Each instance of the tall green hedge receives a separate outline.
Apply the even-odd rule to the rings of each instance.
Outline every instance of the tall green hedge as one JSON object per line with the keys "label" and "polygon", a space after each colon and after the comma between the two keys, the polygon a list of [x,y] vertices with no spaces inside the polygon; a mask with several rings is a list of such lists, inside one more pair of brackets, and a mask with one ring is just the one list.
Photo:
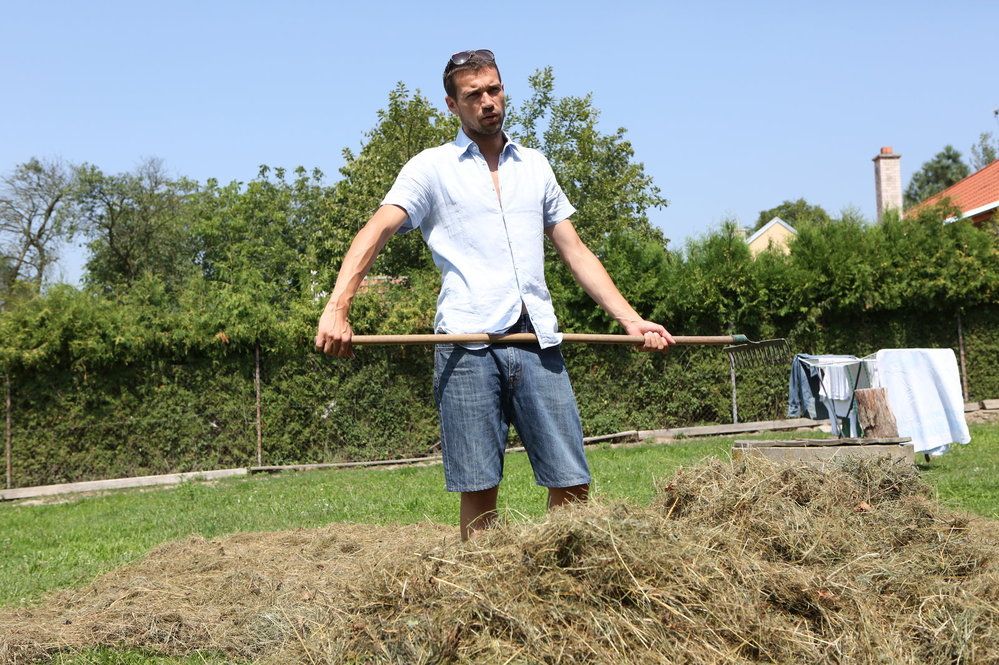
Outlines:
{"label": "tall green hedge", "polygon": [[[292,189],[261,182],[245,191],[213,191],[198,201],[219,237],[241,232],[240,241],[217,239],[210,266],[173,281],[149,273],[117,289],[58,287],[0,313],[0,373],[10,378],[14,485],[26,485],[103,477],[248,465],[256,462],[255,349],[262,351],[263,462],[270,464],[401,457],[427,453],[439,439],[431,392],[431,350],[424,348],[365,348],[351,361],[330,360],[311,351],[311,338],[324,299],[321,269],[309,255],[304,210],[323,210],[321,194],[299,181]],[[679,334],[743,333],[755,339],[786,336],[795,352],[869,354],[881,348],[958,347],[958,318],[963,329],[970,400],[999,397],[999,248],[996,227],[944,222],[951,212],[941,207],[904,221],[893,216],[874,226],[851,216],[802,228],[788,255],[769,251],[753,259],[734,226],[727,225],[678,251],[668,250],[661,238],[618,229],[595,237],[591,244],[634,307]],[[679,348],[666,355],[641,354],[617,347],[566,347],[565,352],[587,434],[727,421],[732,417],[728,359],[719,349]],[[356,332],[429,332],[439,280],[434,269],[414,268],[403,284],[370,290],[356,299],[351,315]],[[562,328],[569,331],[613,332],[615,324],[591,302],[554,257],[547,273]],[[740,420],[780,417],[786,400],[787,366],[738,372]],[[282,213],[292,233],[276,233],[271,218]]]}
{"label": "tall green hedge", "polygon": [[[193,354],[182,359],[112,363],[98,367],[39,368],[12,373],[13,470],[15,486],[251,465],[257,463],[253,348],[214,355]],[[407,457],[431,452],[439,436],[431,389],[432,351],[428,348],[364,348],[351,360],[332,360],[314,353],[304,344],[298,352],[264,351],[262,364],[263,463],[276,464]],[[639,353],[618,347],[566,346],[564,350],[587,434],[731,421],[731,396],[727,355],[717,348],[678,348],[665,355]],[[956,318],[912,313],[880,314],[827,322],[821,329],[789,338],[795,352],[867,354],[881,348],[958,347]],[[977,308],[962,316],[971,400],[999,396],[999,306]],[[738,372],[739,417],[742,421],[783,417],[786,406],[788,365]]]}

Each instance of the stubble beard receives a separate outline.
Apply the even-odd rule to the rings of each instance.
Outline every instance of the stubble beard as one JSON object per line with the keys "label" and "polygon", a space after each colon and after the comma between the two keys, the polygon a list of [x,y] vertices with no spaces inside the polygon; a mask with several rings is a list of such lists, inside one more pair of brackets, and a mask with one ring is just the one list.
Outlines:
{"label": "stubble beard", "polygon": [[481,121],[476,121],[473,126],[466,126],[466,134],[469,134],[469,138],[474,138],[478,136],[483,138],[492,137],[502,132],[505,121],[505,110],[498,115],[500,115],[499,122],[494,125],[488,126],[483,125]]}

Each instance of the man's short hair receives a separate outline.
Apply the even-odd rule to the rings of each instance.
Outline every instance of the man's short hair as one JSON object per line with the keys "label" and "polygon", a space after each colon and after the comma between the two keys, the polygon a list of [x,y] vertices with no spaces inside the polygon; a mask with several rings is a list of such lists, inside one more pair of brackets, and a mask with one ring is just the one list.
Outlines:
{"label": "man's short hair", "polygon": [[[455,100],[457,92],[454,77],[456,73],[464,71],[476,71],[487,68],[495,69],[501,83],[502,78],[497,64],[490,51],[478,50],[474,51],[460,52],[449,59],[443,74],[443,84],[447,95]],[[454,64],[455,57],[467,54],[467,58],[460,64]]]}

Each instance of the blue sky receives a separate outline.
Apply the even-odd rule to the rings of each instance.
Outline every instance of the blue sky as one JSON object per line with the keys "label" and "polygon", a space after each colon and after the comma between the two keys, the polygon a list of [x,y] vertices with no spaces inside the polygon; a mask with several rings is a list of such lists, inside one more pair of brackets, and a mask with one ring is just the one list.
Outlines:
{"label": "blue sky", "polygon": [[[997,2],[711,2],[506,2],[494,4],[381,2],[48,2],[6,3],[0,28],[0,170],[6,172],[33,156],[94,163],[109,173],[130,170],[144,157],[160,157],[172,173],[197,179],[250,180],[260,165],[320,167],[333,183],[345,145],[357,149],[397,81],[419,89],[444,108],[439,74],[450,52],[470,47],[495,50],[509,94],[515,99],[528,95],[527,76],[537,68],[552,65],[559,95],[592,93],[606,132],[625,126],[639,158],[672,204],[651,216],[677,247],[732,217],[751,225],[761,210],[801,196],[835,214],[850,205],[874,217],[873,157],[884,144],[901,154],[904,180],[949,142],[966,155],[982,131],[999,132],[993,112],[999,105]],[[72,282],[79,276],[81,255],[69,250],[61,274]]]}

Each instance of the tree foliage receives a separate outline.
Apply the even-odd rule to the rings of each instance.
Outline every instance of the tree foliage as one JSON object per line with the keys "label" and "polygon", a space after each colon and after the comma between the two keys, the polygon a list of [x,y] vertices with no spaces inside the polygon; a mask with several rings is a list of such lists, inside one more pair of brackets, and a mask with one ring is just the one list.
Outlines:
{"label": "tree foliage", "polygon": [[778,217],[796,229],[805,224],[827,224],[831,218],[825,209],[818,205],[809,204],[803,197],[793,201],[787,199],[774,208],[761,211],[753,228],[754,231],[760,229],[774,218]]}
{"label": "tree foliage", "polygon": [[644,169],[644,164],[635,160],[635,152],[622,127],[609,134],[601,132],[599,126],[600,113],[593,103],[592,95],[559,97],[555,93],[555,80],[552,68],[548,67],[534,73],[529,79],[531,94],[521,107],[512,109],[507,122],[507,131],[514,140],[538,149],[549,159],[560,185],[578,211],[573,220],[584,242],[593,243],[616,232],[630,232],[667,244],[661,230],[650,223],[647,213],[650,208],[664,208],[669,203]]}
{"label": "tree foliage", "polygon": [[999,139],[995,138],[991,132],[980,133],[979,141],[970,147],[970,151],[971,157],[970,159],[971,171],[976,172],[995,161],[999,158]]}
{"label": "tree foliage", "polygon": [[[280,344],[295,327],[296,318],[290,314],[302,303],[313,303],[319,284],[314,263],[314,240],[316,226],[330,226],[330,190],[322,183],[323,175],[317,168],[309,172],[301,166],[294,171],[294,179],[289,181],[285,169],[262,166],[258,177],[244,186],[235,182],[221,187],[214,179],[206,184],[192,201],[193,234],[197,249],[195,262],[199,270],[199,284],[188,296],[202,302],[198,309],[215,314],[210,325],[233,343],[248,343],[264,340],[269,344]],[[292,328],[280,333],[289,324]]]}
{"label": "tree foliage", "polygon": [[92,165],[83,165],[77,171],[76,215],[78,227],[88,239],[89,257],[86,266],[85,282],[91,286],[109,293],[120,293],[141,277],[148,274],[155,275],[175,287],[192,273],[196,248],[191,243],[192,236],[186,199],[196,190],[196,184],[186,179],[170,179],[160,160],[150,159],[139,165],[134,172],[109,175]]}
{"label": "tree foliage", "polygon": [[961,153],[952,146],[948,145],[930,160],[924,163],[912,177],[904,193],[904,204],[906,208],[913,206],[940,192],[971,174],[969,168],[962,160]]}
{"label": "tree foliage", "polygon": [[[344,166],[340,168],[341,180],[335,184],[329,203],[329,215],[316,227],[317,243],[317,259],[324,269],[323,277],[332,282],[331,270],[338,266],[354,235],[376,210],[401,169],[409,160],[425,149],[438,146],[454,139],[460,125],[457,119],[439,110],[419,91],[412,92],[400,82],[390,93],[387,107],[377,112],[378,124],[365,135],[365,140],[358,154],[349,148],[343,150]],[[403,275],[415,270],[432,268],[432,263],[418,233],[410,233],[393,239],[383,250],[373,269],[374,274]]]}
{"label": "tree foliage", "polygon": [[55,260],[59,243],[70,230],[67,211],[73,184],[70,169],[58,161],[45,161],[34,158],[17,166],[0,180],[0,310],[20,283],[28,287],[31,292],[38,293],[49,269]]}
{"label": "tree foliage", "polygon": [[[606,134],[599,127],[600,112],[593,104],[592,95],[559,97],[556,93],[554,75],[551,67],[536,71],[529,79],[531,94],[523,104],[510,110],[505,130],[514,140],[541,151],[548,159],[559,183],[577,211],[572,218],[580,237],[607,265],[612,275],[628,272],[618,284],[640,311],[650,313],[657,308],[651,292],[659,290],[660,268],[668,263],[667,240],[661,230],[650,223],[648,210],[667,206],[668,202],[639,161],[623,127]],[[590,300],[549,245],[547,249],[547,281],[556,303],[556,310],[566,330],[609,330],[613,325],[609,317]],[[637,282],[631,282],[629,276],[638,277]]]}

